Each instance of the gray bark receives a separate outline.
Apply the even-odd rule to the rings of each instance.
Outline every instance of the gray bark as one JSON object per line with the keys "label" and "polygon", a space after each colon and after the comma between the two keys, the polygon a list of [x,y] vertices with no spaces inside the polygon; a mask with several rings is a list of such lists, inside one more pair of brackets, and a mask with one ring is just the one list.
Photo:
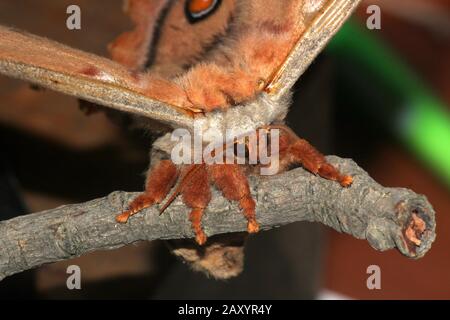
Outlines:
{"label": "gray bark", "polygon": [[[435,215],[432,207],[424,196],[407,189],[382,187],[352,161],[330,156],[327,160],[339,167],[341,171],[354,177],[354,184],[348,188],[342,188],[338,183],[320,178],[300,168],[279,175],[268,177],[249,177],[253,195],[257,201],[257,218],[262,230],[266,230],[298,221],[314,221],[322,223],[340,232],[349,234],[359,239],[366,239],[373,248],[380,250],[396,248],[407,257],[420,258],[430,249],[435,237]],[[188,210],[178,198],[160,217],[157,207],[150,208],[132,217],[127,224],[119,224],[115,222],[115,215],[121,213],[136,193],[117,191],[105,197],[80,204],[69,205],[0,222],[0,280],[10,275],[48,263],[76,257],[91,251],[117,248],[141,240],[192,238],[193,234],[188,217]],[[203,226],[208,236],[219,234],[246,231],[246,221],[235,203],[230,203],[215,190],[214,195],[203,220]],[[426,228],[420,235],[420,245],[412,243],[405,232],[413,221],[413,216],[419,217],[425,224]]]}

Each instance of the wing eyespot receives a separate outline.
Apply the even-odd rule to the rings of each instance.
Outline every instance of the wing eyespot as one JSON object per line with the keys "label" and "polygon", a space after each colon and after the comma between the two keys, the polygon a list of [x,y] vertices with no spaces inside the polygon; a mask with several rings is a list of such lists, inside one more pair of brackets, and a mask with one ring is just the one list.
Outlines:
{"label": "wing eyespot", "polygon": [[199,22],[210,16],[212,14],[220,7],[221,0],[186,0],[185,11],[186,17],[188,21],[192,24]]}

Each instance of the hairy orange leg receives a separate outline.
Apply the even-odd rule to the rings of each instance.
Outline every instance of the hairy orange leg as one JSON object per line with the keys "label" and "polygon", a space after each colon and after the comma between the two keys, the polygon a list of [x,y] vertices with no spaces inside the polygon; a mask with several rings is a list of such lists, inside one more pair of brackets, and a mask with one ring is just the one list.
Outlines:
{"label": "hairy orange leg", "polygon": [[292,164],[301,164],[305,169],[326,179],[327,179],[339,182],[343,187],[347,187],[351,185],[353,181],[351,176],[341,174],[337,168],[327,162],[325,156],[316,149],[307,141],[298,137],[290,128],[281,125],[277,126],[270,126],[270,129],[279,129],[284,132],[280,135],[280,162],[284,168]]}
{"label": "hairy orange leg", "polygon": [[175,183],[178,176],[178,171],[175,165],[169,160],[162,160],[152,168],[147,178],[146,187],[145,192],[140,195],[131,202],[128,209],[124,212],[116,217],[116,221],[122,223],[126,223],[131,216],[142,210],[162,201],[167,195],[172,187]]}
{"label": "hairy orange leg", "polygon": [[198,244],[202,245],[206,242],[207,238],[202,228],[201,221],[204,211],[211,199],[211,194],[207,170],[205,164],[194,165],[196,171],[192,171],[190,167],[189,169],[191,173],[189,179],[180,191],[183,197],[183,201],[188,207],[192,208],[189,218],[192,224],[192,227],[195,233],[195,239]]}
{"label": "hairy orange leg", "polygon": [[247,229],[249,233],[254,233],[259,231],[259,225],[256,220],[255,203],[251,195],[247,178],[243,171],[242,167],[236,164],[225,164],[212,165],[208,167],[212,181],[222,192],[225,198],[232,201],[239,201],[239,204],[248,222]]}
{"label": "hairy orange leg", "polygon": [[327,161],[324,156],[305,140],[298,138],[289,148],[288,151],[291,155],[294,162],[297,162],[304,166],[308,170],[326,179],[333,180],[339,182],[343,187],[347,187],[351,185],[353,180],[351,176],[341,174],[338,169],[329,163]]}

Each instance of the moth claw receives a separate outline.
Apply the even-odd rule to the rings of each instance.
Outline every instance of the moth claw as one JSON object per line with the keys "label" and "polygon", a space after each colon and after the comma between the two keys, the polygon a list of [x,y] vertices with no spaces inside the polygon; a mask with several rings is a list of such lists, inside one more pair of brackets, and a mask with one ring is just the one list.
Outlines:
{"label": "moth claw", "polygon": [[205,234],[201,229],[200,231],[198,231],[195,238],[196,242],[200,245],[204,245],[205,244],[207,240],[207,236]]}
{"label": "moth claw", "polygon": [[248,233],[255,233],[259,232],[260,227],[256,220],[250,220],[249,222],[248,220],[247,229]]}
{"label": "moth claw", "polygon": [[351,186],[353,182],[353,178],[350,176],[345,176],[339,181],[342,187],[347,187]]}
{"label": "moth claw", "polygon": [[122,223],[127,223],[127,222],[129,219],[130,215],[131,215],[129,211],[126,211],[121,214],[116,216],[115,220],[117,221],[115,222]]}

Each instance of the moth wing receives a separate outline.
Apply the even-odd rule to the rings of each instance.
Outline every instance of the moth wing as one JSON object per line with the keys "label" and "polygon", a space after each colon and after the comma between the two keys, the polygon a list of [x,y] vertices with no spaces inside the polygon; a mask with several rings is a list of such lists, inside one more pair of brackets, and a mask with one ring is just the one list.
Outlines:
{"label": "moth wing", "polygon": [[124,67],[108,59],[68,47],[53,41],[9,28],[0,25],[0,73],[12,77],[22,79],[41,86],[114,109],[158,120],[176,127],[180,126],[185,127],[192,123],[192,117],[187,110],[159,101],[143,94],[143,89],[139,76],[134,74]]}
{"label": "moth wing", "polygon": [[[310,17],[305,30],[298,41],[294,46],[290,53],[283,63],[274,73],[273,77],[268,83],[266,87],[267,92],[281,96],[292,87],[326,45],[338,31],[344,23],[351,15],[362,0],[327,0],[321,8],[314,14]],[[311,2],[321,2],[317,0],[308,0]]]}

